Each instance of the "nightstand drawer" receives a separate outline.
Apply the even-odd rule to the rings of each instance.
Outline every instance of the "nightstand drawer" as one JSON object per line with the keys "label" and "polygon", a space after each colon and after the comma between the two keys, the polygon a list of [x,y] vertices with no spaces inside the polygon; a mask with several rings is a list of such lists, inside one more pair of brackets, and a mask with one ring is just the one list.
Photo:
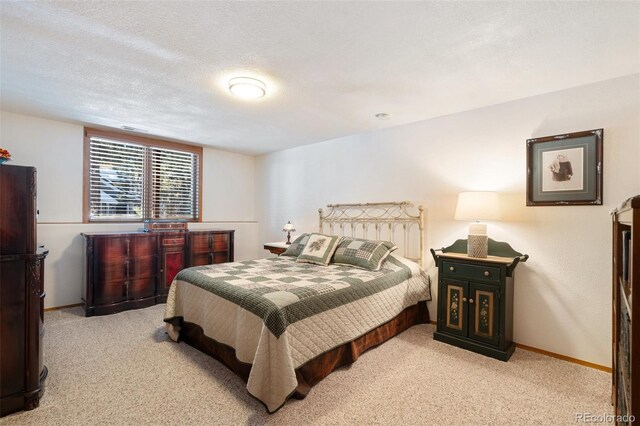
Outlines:
{"label": "nightstand drawer", "polygon": [[443,267],[442,274],[451,277],[464,277],[470,279],[499,282],[500,280],[500,268],[496,267],[476,265],[455,262],[443,261]]}

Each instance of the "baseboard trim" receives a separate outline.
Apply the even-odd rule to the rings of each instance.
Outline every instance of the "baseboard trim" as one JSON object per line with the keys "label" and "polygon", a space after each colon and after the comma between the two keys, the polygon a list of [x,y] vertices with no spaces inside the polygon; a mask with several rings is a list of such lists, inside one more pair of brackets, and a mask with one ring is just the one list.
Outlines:
{"label": "baseboard trim", "polygon": [[[516,347],[521,349],[551,357],[591,368],[609,373],[612,373],[612,368],[571,357],[537,348],[517,343],[516,342]],[[437,322],[432,320],[429,324],[437,325]]]}
{"label": "baseboard trim", "polygon": [[517,343],[516,344],[516,348],[521,348],[521,349],[537,353],[559,359],[602,371],[609,373],[612,373],[612,368],[597,364],[574,358],[564,355],[552,352],[529,346]]}
{"label": "baseboard trim", "polygon": [[77,304],[73,304],[61,306],[45,308],[44,310],[45,312],[58,310],[75,307],[81,306],[85,305],[83,303],[79,303]]}

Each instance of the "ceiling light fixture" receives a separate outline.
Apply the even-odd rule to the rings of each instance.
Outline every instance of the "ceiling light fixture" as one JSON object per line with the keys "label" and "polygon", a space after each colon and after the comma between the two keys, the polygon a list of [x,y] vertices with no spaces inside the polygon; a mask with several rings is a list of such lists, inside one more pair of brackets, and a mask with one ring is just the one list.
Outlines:
{"label": "ceiling light fixture", "polygon": [[257,99],[266,95],[266,85],[262,81],[248,77],[237,77],[229,80],[229,91],[236,96],[248,99]]}
{"label": "ceiling light fixture", "polygon": [[385,113],[377,113],[376,115],[375,113],[375,118],[382,120],[388,119],[389,118],[389,114]]}

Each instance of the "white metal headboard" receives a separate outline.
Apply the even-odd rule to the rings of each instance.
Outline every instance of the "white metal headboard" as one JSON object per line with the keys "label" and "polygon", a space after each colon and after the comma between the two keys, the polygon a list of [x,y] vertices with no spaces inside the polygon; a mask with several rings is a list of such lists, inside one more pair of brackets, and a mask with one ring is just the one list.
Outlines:
{"label": "white metal headboard", "polygon": [[[362,238],[366,238],[380,240],[382,235],[387,237],[382,239],[390,240],[395,243],[396,229],[398,225],[402,227],[403,242],[401,254],[408,259],[415,261],[422,267],[424,255],[424,208],[420,204],[417,215],[412,214],[406,209],[414,207],[411,202],[405,201],[403,202],[363,203],[353,204],[329,204],[327,213],[323,215],[323,209],[318,209],[319,217],[319,232],[324,233],[324,226],[327,225],[329,234],[345,236],[349,230],[352,237],[356,237],[356,232],[360,226]],[[419,256],[410,256],[410,233],[417,230],[419,235]],[[369,227],[373,227],[374,235],[368,237]],[[334,232],[338,226],[338,235]]]}

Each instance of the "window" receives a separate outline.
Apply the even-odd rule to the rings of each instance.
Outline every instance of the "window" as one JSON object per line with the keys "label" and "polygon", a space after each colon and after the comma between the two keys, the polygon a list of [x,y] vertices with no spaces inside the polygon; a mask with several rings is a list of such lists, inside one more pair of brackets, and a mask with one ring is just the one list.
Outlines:
{"label": "window", "polygon": [[201,187],[200,183],[202,148],[186,145],[92,129],[85,129],[85,183],[84,187],[85,201],[84,222],[107,221],[128,221],[139,222],[145,219],[185,219],[191,221],[199,221],[201,206]]}

